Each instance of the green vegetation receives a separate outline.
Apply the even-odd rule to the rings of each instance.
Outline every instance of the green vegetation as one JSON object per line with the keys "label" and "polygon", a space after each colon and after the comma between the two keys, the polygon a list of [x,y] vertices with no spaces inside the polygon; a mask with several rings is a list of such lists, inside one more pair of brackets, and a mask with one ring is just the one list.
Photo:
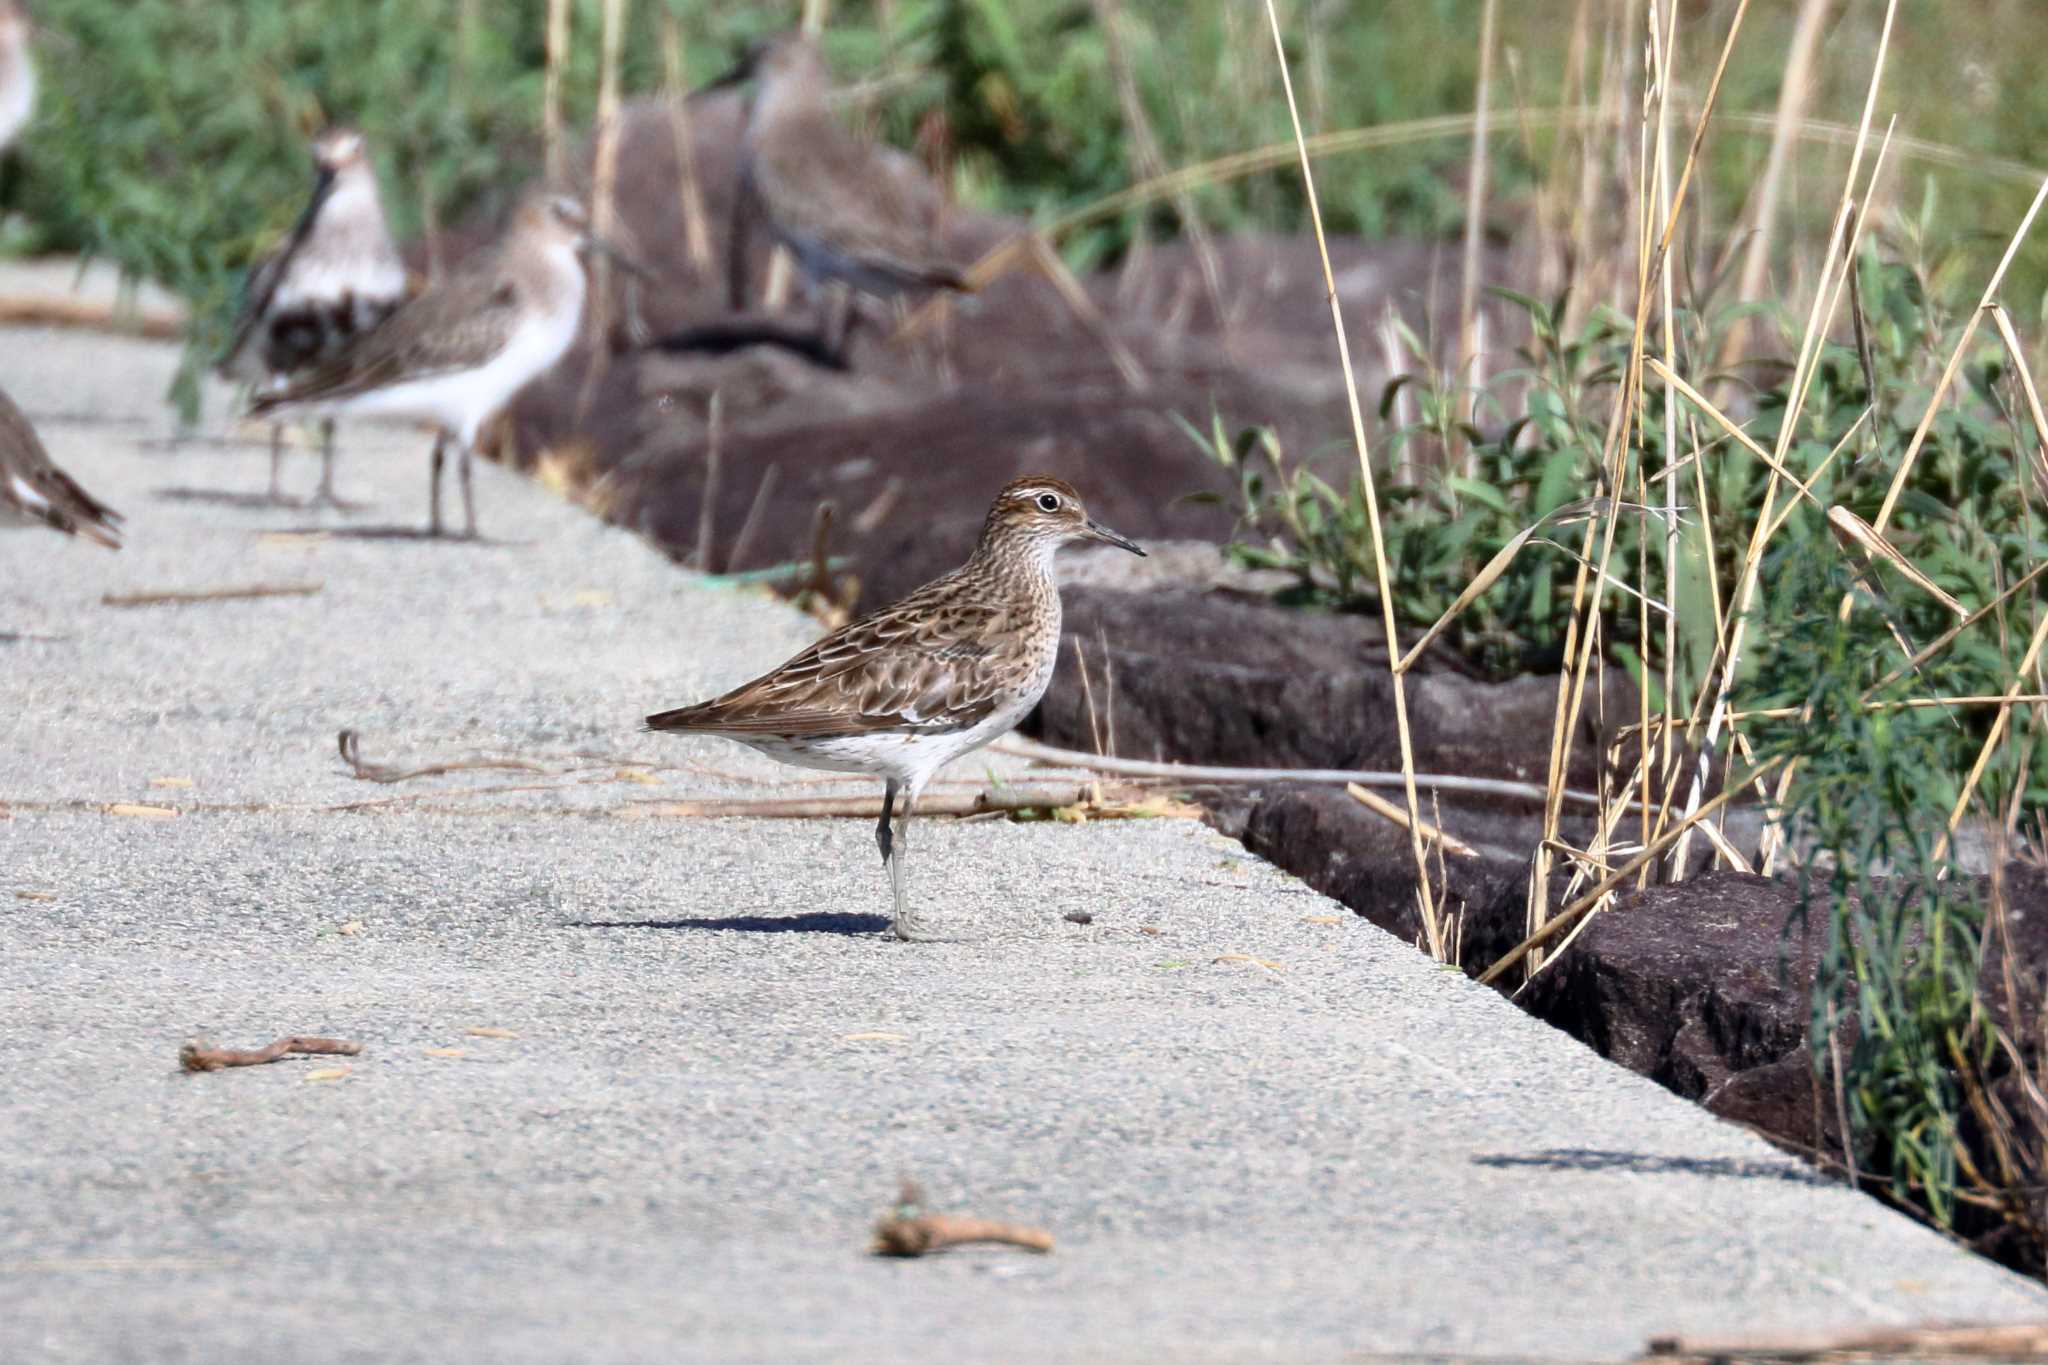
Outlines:
{"label": "green vegetation", "polygon": [[[15,247],[92,253],[187,297],[195,311],[194,356],[211,354],[247,261],[289,225],[306,191],[304,131],[330,117],[360,124],[373,140],[400,236],[494,212],[539,163],[545,8],[541,0],[356,0],[344,5],[257,0],[41,0],[43,94],[11,205],[27,217]],[[864,109],[891,141],[947,149],[962,198],[992,208],[1041,216],[1075,208],[1137,179],[1107,43],[1084,0],[872,0],[834,5],[825,43],[844,79],[880,79],[887,96]],[[1478,61],[1475,0],[1434,0],[1356,11],[1317,2],[1281,6],[1310,126],[1328,131],[1470,113]],[[1269,38],[1257,6],[1120,0],[1120,48],[1170,168],[1287,140]],[[1967,25],[1941,0],[1906,0],[1894,49],[1940,53],[1890,84],[1906,132],[1977,156],[2030,157],[2048,129],[2048,101],[2012,31],[2030,21],[2028,0],[1974,0]],[[1598,100],[1600,33],[1573,74],[1573,0],[1500,7],[1490,222],[1503,229],[1527,219],[1531,193],[1551,176],[1565,143],[1540,111]],[[1325,163],[1322,190],[1329,229],[1370,234],[1448,234],[1462,222],[1466,140],[1452,131]],[[636,0],[620,78],[629,96],[662,90],[661,25],[672,16],[685,37],[690,82],[720,71],[745,44],[792,21],[796,9],[726,0]],[[1731,120],[1710,149],[1713,184],[1730,203],[1757,177],[1768,133],[1735,117],[1767,118],[1774,105],[1790,14],[1758,6],[1722,97]],[[1287,168],[1205,187],[1195,203],[1214,229],[1296,231],[1306,225],[1298,178]],[[1816,118],[1853,120],[1876,20],[1859,6],[1836,19],[1813,108]],[[1954,222],[2010,222],[2030,188],[2018,179],[1919,162],[1908,173],[1938,176]],[[573,0],[573,38],[562,81],[569,128],[587,128],[597,82],[599,0]],[[1078,265],[1114,260],[1136,234],[1179,231],[1172,209],[1155,205],[1082,230],[1064,245]],[[1726,20],[1716,11],[1681,27],[1681,46],[1703,57]],[[1842,150],[1810,141],[1799,166],[1831,176]],[[2023,260],[2016,297],[2039,298],[2048,268]]]}

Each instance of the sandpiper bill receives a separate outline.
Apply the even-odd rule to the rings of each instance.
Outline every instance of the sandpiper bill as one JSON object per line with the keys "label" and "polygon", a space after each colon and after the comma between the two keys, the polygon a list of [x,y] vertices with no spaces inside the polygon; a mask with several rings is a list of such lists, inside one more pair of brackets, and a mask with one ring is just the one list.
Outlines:
{"label": "sandpiper bill", "polygon": [[119,549],[120,515],[87,493],[75,480],[54,464],[26,416],[4,391],[0,391],[0,528],[43,526],[85,538],[112,549]]}
{"label": "sandpiper bill", "polygon": [[439,282],[400,306],[384,323],[280,390],[256,396],[250,411],[259,416],[297,413],[385,415],[430,422],[438,429],[432,455],[429,534],[442,535],[440,484],[447,444],[457,445],[467,536],[477,535],[471,464],[479,432],[520,390],[559,361],[577,336],[588,290],[582,254],[593,248],[618,254],[590,231],[583,207],[573,198],[542,192],[524,199],[500,244],[485,263]]}
{"label": "sandpiper bill", "polygon": [[[384,321],[405,300],[408,275],[388,225],[376,176],[359,132],[338,127],[322,134],[313,143],[315,182],[311,198],[288,238],[249,273],[235,330],[220,369],[223,375],[249,382],[260,391],[284,390],[292,379],[333,358]],[[321,418],[322,470],[315,502],[339,506],[333,485],[334,421],[330,414]],[[272,424],[270,496],[278,499],[283,425]]]}
{"label": "sandpiper bill", "polygon": [[[647,717],[650,730],[704,733],[735,740],[792,765],[875,776],[886,784],[876,840],[893,885],[895,934],[907,940],[932,937],[909,910],[904,859],[908,822],[923,787],[940,767],[1012,730],[1038,702],[1052,679],[1063,618],[1053,559],[1059,546],[1089,538],[1144,555],[1139,545],[1091,520],[1074,488],[1054,477],[1033,475],[1007,485],[994,501],[973,554],[965,564],[888,607],[834,631],[780,667],[709,701]],[[898,793],[903,794],[901,823],[891,832]]]}
{"label": "sandpiper bill", "polygon": [[[756,207],[772,236],[790,251],[808,277],[821,284],[839,283],[884,299],[912,289],[971,289],[959,270],[939,253],[935,241],[937,194],[919,196],[902,176],[880,162],[881,152],[852,136],[825,103],[830,77],[814,39],[799,31],[769,40],[708,89],[753,78],[758,82],[739,152],[741,197],[730,245],[729,283],[734,307],[742,307],[749,204]],[[843,347],[846,318],[842,304],[827,327],[827,344],[836,352]]]}

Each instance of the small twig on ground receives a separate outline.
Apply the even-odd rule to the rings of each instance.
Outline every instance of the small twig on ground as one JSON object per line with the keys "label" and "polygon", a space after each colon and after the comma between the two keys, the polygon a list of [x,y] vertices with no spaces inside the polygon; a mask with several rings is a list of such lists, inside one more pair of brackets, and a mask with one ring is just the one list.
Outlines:
{"label": "small twig on ground", "polygon": [[2048,1322],[1987,1325],[1947,1325],[1892,1327],[1743,1340],[1673,1337],[1652,1338],[1648,1344],[1647,1356],[1662,1359],[1731,1361],[1750,1360],[1791,1361],[1887,1357],[1959,1359],[2033,1359],[2048,1351]]}
{"label": "small twig on ground", "polygon": [[358,1055],[364,1050],[362,1043],[331,1038],[295,1035],[279,1039],[260,1049],[246,1050],[215,1048],[199,1040],[189,1041],[180,1048],[179,1059],[182,1069],[188,1072],[202,1072],[272,1063],[289,1054],[324,1055]]}
{"label": "small twig on ground", "polygon": [[468,770],[505,770],[535,772],[560,771],[532,762],[510,759],[475,759],[433,764],[414,769],[401,769],[394,766],[371,763],[360,758],[358,733],[351,729],[343,729],[338,736],[339,755],[355,778],[382,784],[393,784],[417,778]]}
{"label": "small twig on ground", "polygon": [[[1098,797],[1095,783],[1081,785],[1055,784],[1008,785],[998,788],[951,792],[928,792],[919,802],[919,815],[960,816],[997,812],[1083,808],[1092,818],[1109,818],[1125,811],[1150,815],[1175,813],[1155,800],[1154,794],[1128,791],[1106,793]],[[685,801],[662,800],[629,807],[637,814],[685,817],[824,818],[872,818],[880,813],[880,797],[864,795],[839,797],[724,797]]]}
{"label": "small twig on ground", "polygon": [[152,305],[133,309],[117,300],[45,295],[29,295],[0,298],[0,326],[63,326],[98,329],[156,339],[183,339],[189,322],[181,309]]}
{"label": "small twig on ground", "polygon": [[297,583],[256,584],[208,589],[168,589],[126,593],[106,593],[101,597],[103,606],[126,607],[316,595],[325,589],[322,582]]}
{"label": "small twig on ground", "polygon": [[914,1181],[904,1180],[896,1207],[876,1225],[871,1253],[880,1256],[915,1257],[963,1244],[988,1243],[1014,1246],[1042,1254],[1053,1250],[1053,1236],[1040,1228],[966,1216],[923,1213],[923,1194]]}

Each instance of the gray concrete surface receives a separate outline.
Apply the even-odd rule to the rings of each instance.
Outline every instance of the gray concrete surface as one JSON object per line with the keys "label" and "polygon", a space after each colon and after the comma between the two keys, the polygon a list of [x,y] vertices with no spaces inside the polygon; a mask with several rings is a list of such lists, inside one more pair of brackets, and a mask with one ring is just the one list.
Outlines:
{"label": "gray concrete surface", "polygon": [[[645,546],[493,467],[480,473],[485,546],[278,532],[421,522],[426,445],[408,431],[348,431],[341,484],[371,505],[349,518],[243,504],[265,479],[261,445],[161,446],[170,350],[101,335],[0,332],[0,372],[67,466],[130,515],[130,549],[113,556],[42,533],[0,537],[0,683],[0,1359],[59,1361],[1301,1360],[1424,1355],[1623,1357],[1653,1334],[2041,1315],[2048,1296],[1592,1055],[1189,820],[1062,825],[932,821],[913,831],[913,888],[965,941],[908,947],[880,938],[888,897],[865,822],[647,819],[648,802],[788,777],[744,752],[636,734],[637,719],[771,664],[814,627],[760,595],[700,585]],[[940,1207],[1043,1224],[1059,1241],[1052,1256],[981,1250],[907,1263],[866,1257],[867,1229],[908,1172]],[[363,1040],[340,1079],[325,1059],[195,1077],[175,1071],[176,1047],[194,1033],[245,1047],[297,1031]],[[380,759],[523,754],[543,771],[467,772],[385,788],[346,775],[332,749],[345,725]],[[313,597],[119,610],[102,593],[261,581],[321,582]]]}

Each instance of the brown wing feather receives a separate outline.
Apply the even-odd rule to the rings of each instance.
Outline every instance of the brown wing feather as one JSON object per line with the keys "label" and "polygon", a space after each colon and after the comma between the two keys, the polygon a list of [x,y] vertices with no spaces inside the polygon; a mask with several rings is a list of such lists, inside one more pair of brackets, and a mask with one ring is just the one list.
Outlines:
{"label": "brown wing feather", "polygon": [[277,407],[345,398],[403,381],[426,378],[475,366],[504,344],[520,319],[519,301],[511,287],[482,274],[451,280],[399,307],[388,319],[325,364],[315,367],[284,390],[256,397],[250,411],[258,415]]}
{"label": "brown wing feather", "polygon": [[[111,549],[119,549],[120,514],[90,495],[72,478],[54,464],[26,416],[5,392],[0,390],[0,499],[57,530],[82,536]],[[9,492],[9,484],[17,477],[32,493],[33,499],[22,499]]]}
{"label": "brown wing feather", "polygon": [[807,737],[899,731],[936,733],[971,727],[997,708],[1008,683],[997,664],[993,641],[1006,628],[997,606],[956,600],[933,612],[930,599],[948,595],[944,578],[892,606],[832,632],[774,671],[707,702],[647,717],[648,729]]}
{"label": "brown wing feather", "polygon": [[938,257],[932,233],[935,203],[921,203],[879,159],[876,151],[855,139],[827,113],[785,123],[754,152],[751,168],[752,181],[774,220],[822,241],[873,269],[909,281],[955,289],[968,288],[958,269]]}

